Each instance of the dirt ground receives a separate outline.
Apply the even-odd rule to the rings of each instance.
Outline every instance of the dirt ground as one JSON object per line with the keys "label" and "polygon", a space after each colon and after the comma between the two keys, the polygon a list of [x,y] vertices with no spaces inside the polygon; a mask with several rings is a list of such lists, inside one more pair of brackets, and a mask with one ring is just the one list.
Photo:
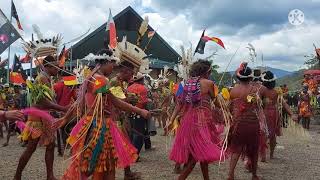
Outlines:
{"label": "dirt ground", "polygon": [[[320,179],[320,125],[312,125],[310,130],[311,140],[309,141],[304,141],[298,140],[293,136],[287,136],[285,135],[279,138],[275,156],[277,157],[273,160],[270,160],[266,163],[259,163],[258,175],[267,180],[307,180]],[[174,163],[168,159],[168,156],[172,140],[172,137],[165,137],[159,135],[152,137],[153,146],[155,146],[157,150],[145,152],[143,150],[141,157],[141,162],[134,165],[132,169],[142,172],[144,180],[167,180],[176,179],[177,175],[173,174],[173,169]],[[5,147],[0,147],[0,180],[9,180],[13,179],[18,160],[24,148],[21,147],[16,137],[12,137],[9,146]],[[44,157],[44,148],[39,148],[35,153],[28,164],[23,173],[23,180],[40,180],[45,179],[46,175]],[[227,173],[228,161],[223,163],[218,168],[218,164],[211,164],[209,169],[210,173],[210,179],[226,179]],[[60,178],[68,162],[62,159],[63,158],[56,156],[55,161],[55,175]],[[250,174],[244,169],[243,162],[239,161],[236,172],[236,179],[243,180],[251,179]],[[202,179],[201,172],[198,164],[188,179],[193,180]],[[117,170],[117,179],[123,179],[123,170]],[[4,139],[0,139],[0,144],[4,144]]]}

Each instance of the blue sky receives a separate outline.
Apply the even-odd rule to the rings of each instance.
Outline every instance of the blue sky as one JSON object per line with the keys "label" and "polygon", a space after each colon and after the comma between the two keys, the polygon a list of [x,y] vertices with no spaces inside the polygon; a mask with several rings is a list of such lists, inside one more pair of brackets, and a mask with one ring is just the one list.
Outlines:
{"label": "blue sky", "polygon": [[[246,47],[249,42],[255,46],[258,56],[254,63],[251,62],[251,66],[256,66],[261,65],[261,54],[263,53],[264,61],[266,65],[291,71],[296,70],[302,67],[305,60],[304,55],[308,55],[314,53],[313,42],[320,47],[320,41],[319,36],[320,32],[319,17],[317,11],[320,7],[320,0],[306,0],[302,1],[284,0],[275,1],[273,0],[240,0],[236,1],[228,0],[200,0],[196,1],[192,0],[99,0],[92,1],[82,0],[15,0],[16,7],[25,31],[22,33],[25,39],[29,41],[32,31],[32,24],[37,24],[41,29],[45,36],[52,36],[58,33],[62,33],[66,41],[78,36],[90,28],[93,30],[108,20],[108,9],[111,8],[114,16],[123,9],[130,5],[143,17],[147,15],[150,20],[150,24],[179,54],[181,44],[187,48],[192,44],[195,47],[203,29],[207,28],[207,35],[221,38],[225,42],[226,51],[213,43],[208,43],[206,49],[206,54],[203,56],[196,56],[200,58],[207,56],[214,51],[218,50],[215,62],[221,67],[220,71],[224,70],[228,62],[238,47],[240,49],[233,59],[230,70],[235,69],[241,61],[248,61],[249,57],[249,52]],[[299,9],[304,12],[305,20],[303,24],[298,26],[291,25],[288,21],[288,13],[294,9]],[[10,9],[10,0],[0,0],[0,7],[8,16]],[[13,47],[13,52],[22,53],[20,42],[16,42]],[[8,55],[5,53],[1,55],[4,58]]]}

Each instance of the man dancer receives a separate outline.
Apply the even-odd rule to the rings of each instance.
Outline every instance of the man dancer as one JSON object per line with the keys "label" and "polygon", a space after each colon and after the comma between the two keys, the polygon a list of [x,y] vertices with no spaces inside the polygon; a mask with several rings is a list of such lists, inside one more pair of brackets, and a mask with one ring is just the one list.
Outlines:
{"label": "man dancer", "polygon": [[[133,145],[137,148],[139,154],[141,150],[144,143],[145,143],[145,149],[151,149],[151,143],[149,135],[148,137],[147,126],[147,120],[142,118],[141,116],[133,113],[129,116],[131,127],[131,137]],[[148,102],[148,89],[145,87],[144,82],[144,77],[142,74],[138,73],[138,75],[134,77],[134,81],[133,84],[128,87],[128,92],[136,95],[137,97],[137,102],[130,102],[131,104],[136,106],[137,107],[145,110]],[[140,120],[135,120],[137,119],[142,119]]]}
{"label": "man dancer", "polygon": [[[48,133],[51,127],[46,127],[41,118],[36,116],[29,116],[26,125],[36,131],[28,131],[29,128],[25,128],[25,130],[21,133],[23,138],[25,133],[28,143],[28,144],[25,150],[21,156],[17,168],[14,179],[17,180],[21,180],[22,172],[25,167],[30,159],[32,155],[35,151],[40,140],[42,144],[46,146],[45,158],[47,175],[47,180],[55,180],[53,171],[54,153],[55,142],[54,133]],[[58,63],[53,56],[48,56],[44,58],[44,62],[42,70],[37,77],[35,81],[36,85],[37,84],[45,85],[51,88],[51,76],[56,76],[58,71],[57,67]],[[37,101],[33,102],[32,107],[34,107],[45,111],[49,110],[66,111],[66,108],[58,105],[48,98],[42,98]]]}

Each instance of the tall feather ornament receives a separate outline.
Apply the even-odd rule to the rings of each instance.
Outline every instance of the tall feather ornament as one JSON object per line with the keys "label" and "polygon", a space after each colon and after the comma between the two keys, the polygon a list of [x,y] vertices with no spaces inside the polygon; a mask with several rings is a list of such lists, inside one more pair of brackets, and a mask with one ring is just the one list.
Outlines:
{"label": "tall feather ornament", "polygon": [[40,30],[39,26],[35,24],[33,24],[32,27],[37,36],[38,40],[44,39],[43,36],[43,35]]}
{"label": "tall feather ornament", "polygon": [[144,20],[142,22],[138,31],[138,35],[137,44],[136,42],[137,46],[140,46],[142,39],[142,38],[147,31],[148,29],[148,27],[149,19],[147,15]]}

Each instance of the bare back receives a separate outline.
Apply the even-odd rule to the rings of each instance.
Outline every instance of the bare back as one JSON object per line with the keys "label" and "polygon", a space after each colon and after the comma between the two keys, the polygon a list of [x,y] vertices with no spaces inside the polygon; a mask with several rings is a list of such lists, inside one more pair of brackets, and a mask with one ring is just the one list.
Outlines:
{"label": "bare back", "polygon": [[203,96],[207,96],[211,97],[212,100],[215,97],[214,92],[214,84],[211,80],[205,79],[200,79],[200,87],[201,95]]}

